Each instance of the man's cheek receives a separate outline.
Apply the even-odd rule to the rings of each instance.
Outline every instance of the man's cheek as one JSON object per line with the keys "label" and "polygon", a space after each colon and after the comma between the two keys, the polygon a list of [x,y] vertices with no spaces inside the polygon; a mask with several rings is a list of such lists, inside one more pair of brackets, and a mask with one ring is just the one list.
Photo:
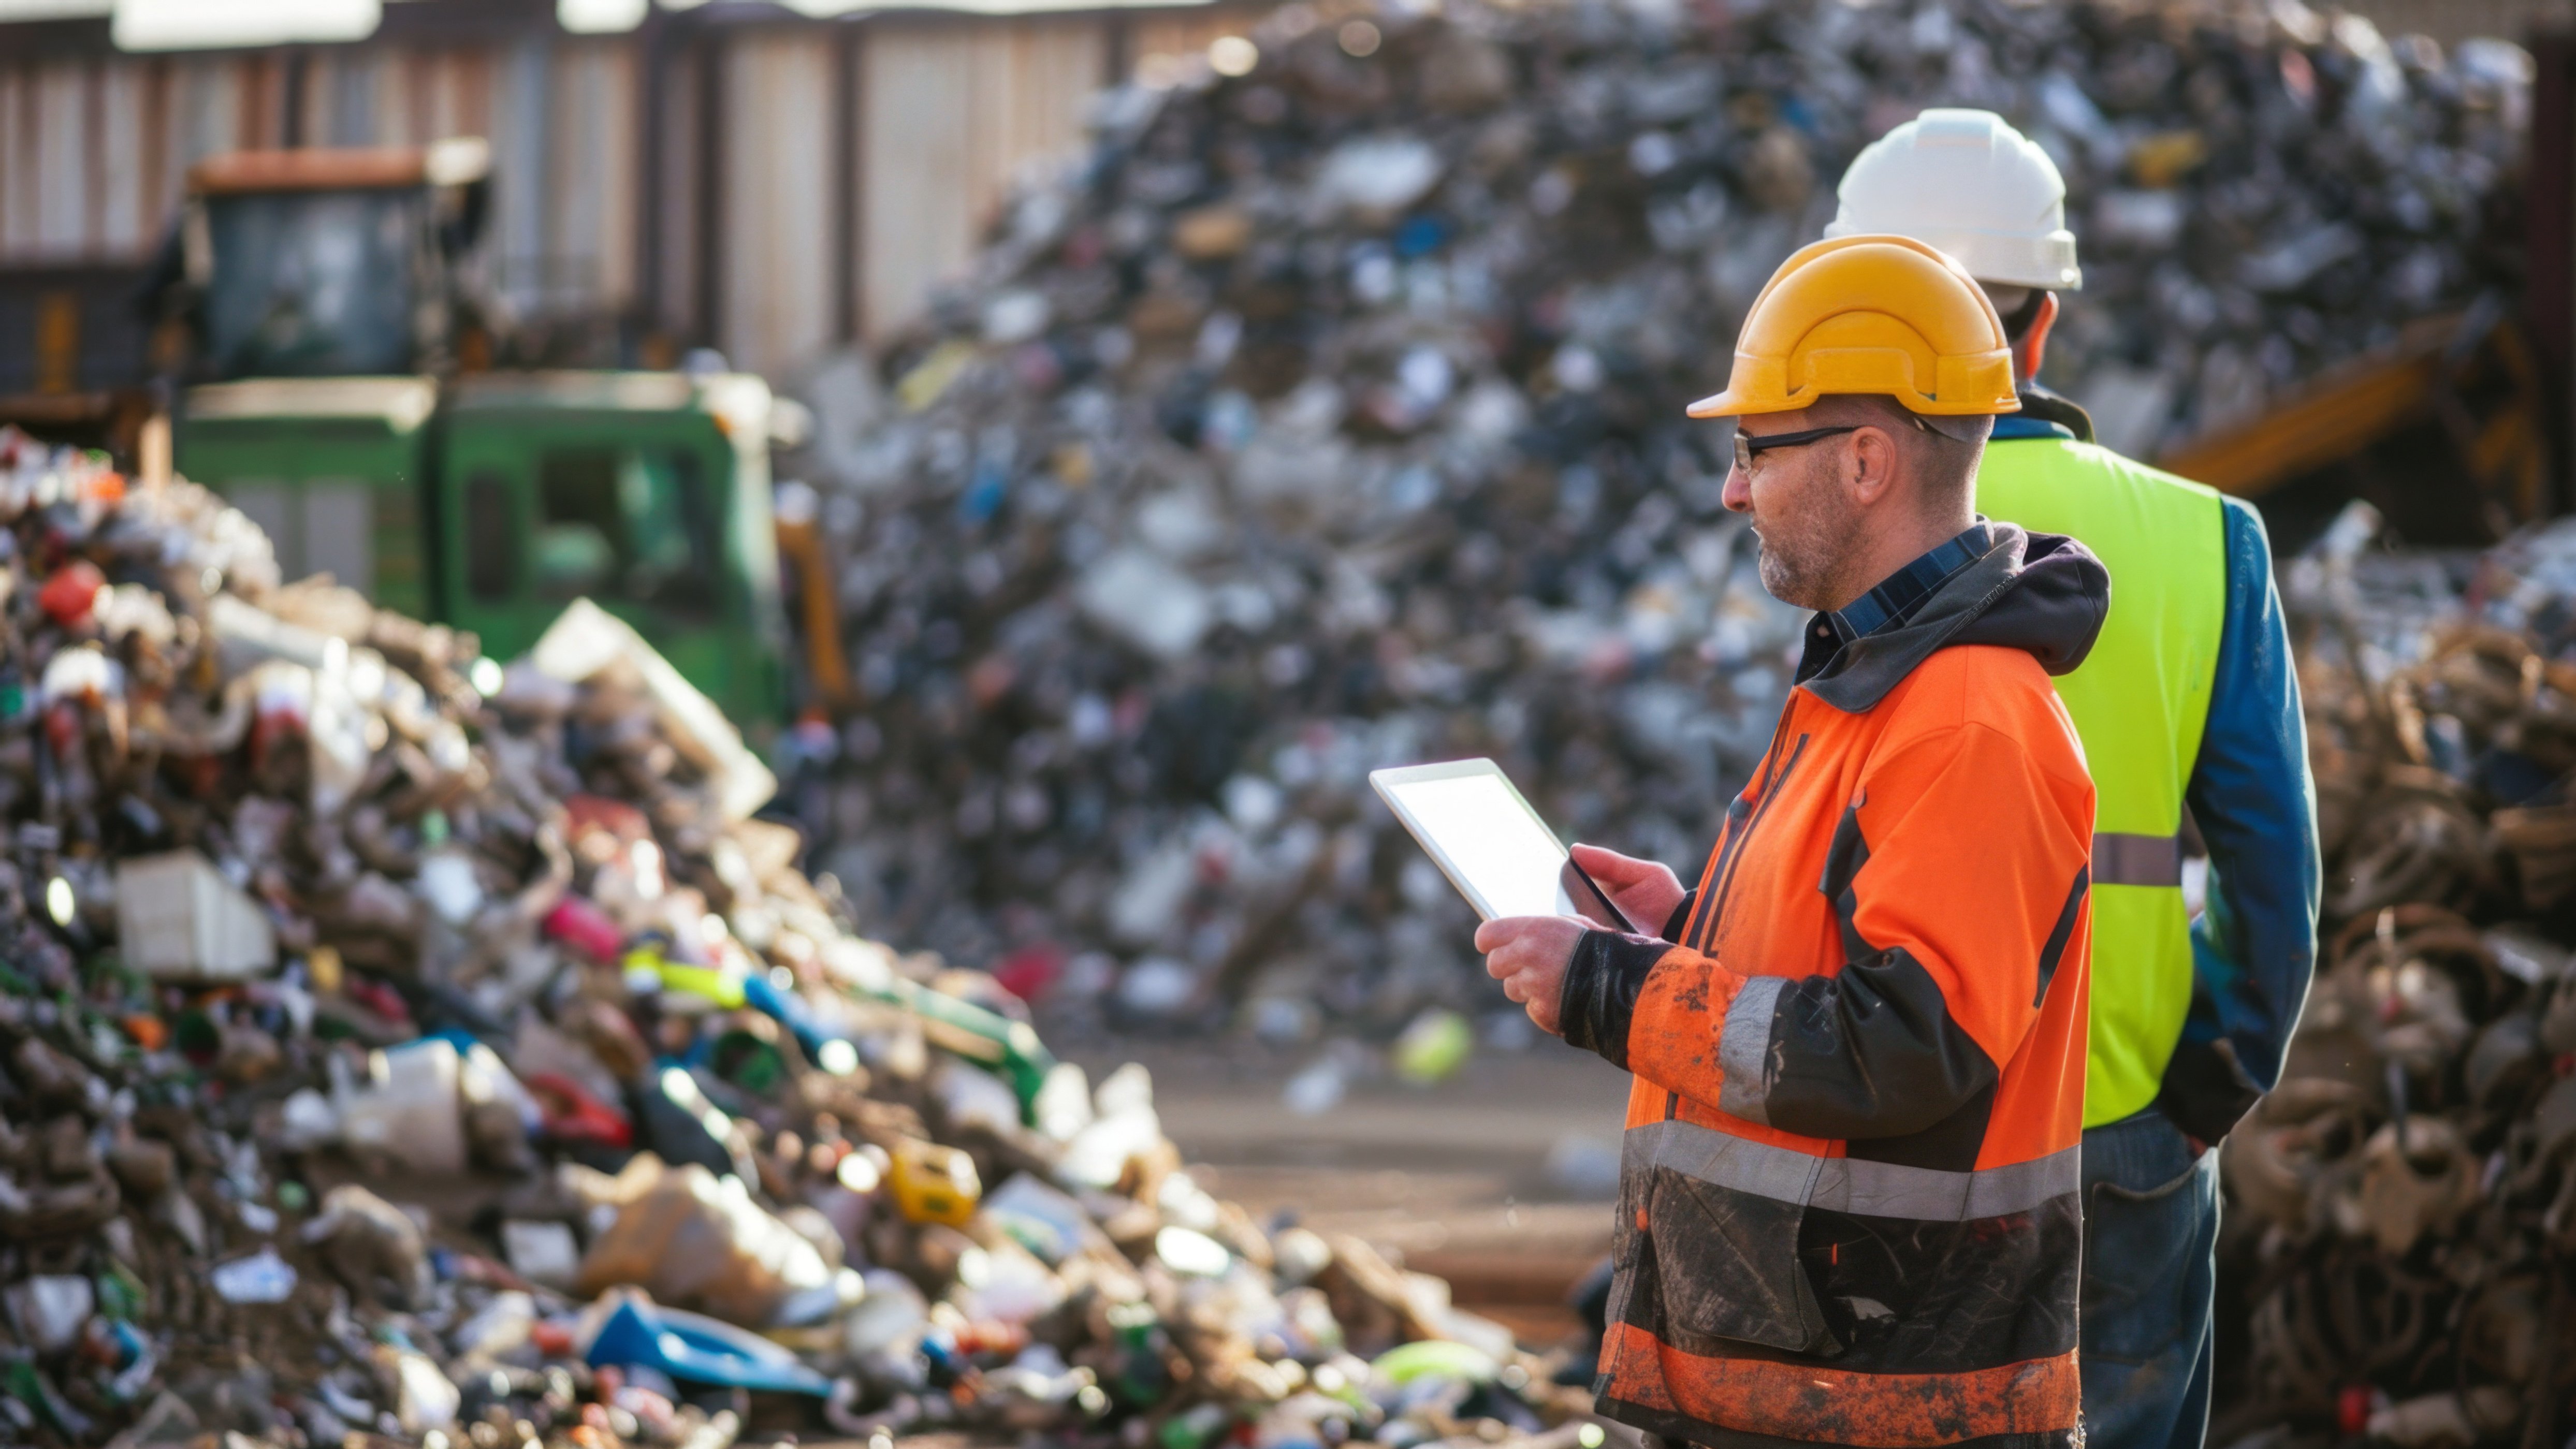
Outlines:
{"label": "man's cheek", "polygon": [[1757,528],[1776,527],[1781,515],[1785,496],[1777,478],[1768,478],[1757,484],[1752,491],[1750,513]]}

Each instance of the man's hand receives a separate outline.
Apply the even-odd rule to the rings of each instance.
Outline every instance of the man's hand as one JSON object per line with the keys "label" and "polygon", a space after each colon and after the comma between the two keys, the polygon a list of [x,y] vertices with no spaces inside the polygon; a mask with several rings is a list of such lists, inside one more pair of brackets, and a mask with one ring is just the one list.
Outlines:
{"label": "man's hand", "polygon": [[1576,843],[1571,849],[1573,859],[1608,895],[1639,933],[1650,936],[1659,935],[1686,893],[1672,870],[1658,863],[1631,858],[1599,847]]}
{"label": "man's hand", "polygon": [[1561,1035],[1559,1009],[1565,976],[1572,953],[1588,927],[1586,923],[1572,917],[1530,916],[1495,919],[1481,924],[1473,940],[1477,950],[1487,954],[1487,973],[1503,983],[1506,997],[1524,1005],[1533,1023],[1551,1034]]}

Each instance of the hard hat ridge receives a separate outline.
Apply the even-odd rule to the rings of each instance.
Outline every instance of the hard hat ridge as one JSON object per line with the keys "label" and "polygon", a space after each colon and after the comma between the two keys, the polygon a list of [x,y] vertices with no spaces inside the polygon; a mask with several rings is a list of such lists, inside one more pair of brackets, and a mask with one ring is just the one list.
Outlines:
{"label": "hard hat ridge", "polygon": [[1923,242],[1893,234],[1828,238],[1801,249],[1780,266],[1752,304],[1738,340],[1727,390],[1690,406],[1688,415],[1700,418],[1797,410],[1833,393],[1883,394],[1921,415],[1991,414],[2018,410],[2010,348],[2000,319],[1979,285],[1954,261]]}

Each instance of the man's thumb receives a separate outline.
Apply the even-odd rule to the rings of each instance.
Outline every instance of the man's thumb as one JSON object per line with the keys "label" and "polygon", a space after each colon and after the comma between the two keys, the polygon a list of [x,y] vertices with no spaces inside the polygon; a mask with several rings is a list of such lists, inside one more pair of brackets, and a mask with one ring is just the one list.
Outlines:
{"label": "man's thumb", "polygon": [[1646,868],[1645,863],[1634,861],[1604,848],[1578,843],[1571,847],[1571,853],[1580,866],[1596,879],[1608,883],[1625,883],[1636,878]]}

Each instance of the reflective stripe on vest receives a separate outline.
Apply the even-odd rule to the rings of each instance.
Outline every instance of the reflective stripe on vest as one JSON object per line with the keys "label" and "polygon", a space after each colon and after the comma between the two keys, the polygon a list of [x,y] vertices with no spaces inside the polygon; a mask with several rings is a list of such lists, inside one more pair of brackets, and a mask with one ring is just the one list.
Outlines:
{"label": "reflective stripe on vest", "polygon": [[2182,881],[2182,844],[2178,835],[2151,836],[2097,831],[2093,839],[2091,880],[2095,885],[2166,886],[2179,888]]}
{"label": "reflective stripe on vest", "polygon": [[2086,544],[2106,565],[2112,584],[2109,618],[2084,665],[2056,682],[2084,746],[2097,793],[2091,964],[2091,1010],[2085,1126],[2098,1126],[2130,1115],[2153,1102],[2190,1003],[2192,959],[2180,871],[2179,836],[2185,790],[2201,741],[2224,622],[2227,580],[2223,504],[2216,492],[2080,442],[2031,438],[1988,445],[1977,483],[1978,511],[2036,532],[2067,534]]}

